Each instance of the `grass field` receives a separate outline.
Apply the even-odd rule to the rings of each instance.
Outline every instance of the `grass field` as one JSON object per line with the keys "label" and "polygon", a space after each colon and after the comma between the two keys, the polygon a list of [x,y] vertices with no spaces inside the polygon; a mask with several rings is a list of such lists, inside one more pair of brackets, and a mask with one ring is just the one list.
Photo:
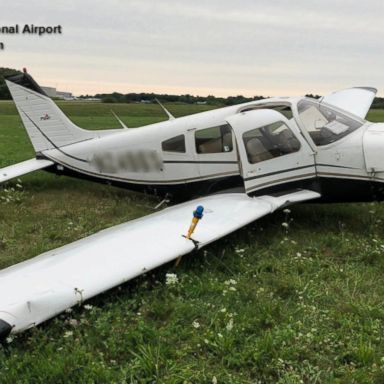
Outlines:
{"label": "grass field", "polygon": [[[195,254],[184,257],[178,269],[171,263],[99,297],[34,329],[10,339],[7,347],[0,347],[0,383],[280,383],[384,383],[384,251],[383,206],[377,203],[344,205],[303,205],[291,207],[291,213],[277,212],[243,229]],[[152,212],[158,200],[124,190],[79,180],[56,176],[40,171],[22,178],[22,183],[9,183],[7,190],[0,191],[0,269],[103,229]],[[0,167],[31,158],[34,154],[13,105],[8,102],[0,102]],[[80,126],[93,129],[117,126],[109,105],[88,103],[60,103],[63,110]],[[111,106],[129,127],[134,127],[163,120],[165,115],[157,105],[117,105]],[[169,109],[177,116],[198,112],[208,106],[170,105]],[[384,121],[384,110],[376,110],[369,113],[370,121]],[[176,284],[166,284],[166,273],[175,273],[179,280]],[[289,222],[288,229],[281,225]]]}

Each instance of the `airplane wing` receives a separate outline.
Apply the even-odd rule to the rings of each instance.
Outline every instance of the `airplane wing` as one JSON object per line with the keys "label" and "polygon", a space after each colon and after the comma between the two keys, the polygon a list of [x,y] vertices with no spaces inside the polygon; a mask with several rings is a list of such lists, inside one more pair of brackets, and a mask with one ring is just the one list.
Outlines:
{"label": "airplane wing", "polygon": [[322,98],[321,101],[335,106],[339,108],[349,112],[364,119],[365,118],[376,95],[377,89],[369,87],[355,87],[335,92]]}
{"label": "airplane wing", "polygon": [[[0,339],[5,338],[11,332],[18,332],[34,326],[79,303],[174,259],[200,248],[220,238],[277,209],[287,205],[320,197],[318,193],[307,190],[299,190],[285,195],[252,197],[242,193],[219,194],[201,198],[168,208],[150,215],[99,232],[95,234],[0,271],[0,313]],[[204,216],[198,224],[191,241],[182,236],[187,232],[194,211],[198,205],[204,206]]]}
{"label": "airplane wing", "polygon": [[31,172],[49,167],[49,166],[55,164],[52,161],[43,159],[32,159],[16,164],[0,169],[0,184],[4,182],[18,177]]}

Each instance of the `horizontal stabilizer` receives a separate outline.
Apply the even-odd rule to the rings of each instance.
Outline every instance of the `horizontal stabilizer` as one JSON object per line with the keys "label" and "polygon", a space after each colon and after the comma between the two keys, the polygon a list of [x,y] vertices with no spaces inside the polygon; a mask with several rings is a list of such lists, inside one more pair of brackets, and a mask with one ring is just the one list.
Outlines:
{"label": "horizontal stabilizer", "polygon": [[[0,292],[7,292],[0,296],[0,320],[12,326],[12,332],[18,332],[36,325],[56,315],[64,310],[161,265],[206,245],[288,204],[320,197],[317,192],[302,190],[277,197],[270,196],[250,197],[243,193],[219,194],[201,198],[168,208],[150,215],[102,231],[57,249],[45,253],[37,257],[0,271]],[[192,218],[192,212],[200,205],[204,206],[204,215],[197,226],[191,240],[185,238]]]}
{"label": "horizontal stabilizer", "polygon": [[21,176],[28,173],[38,170],[46,168],[54,164],[52,161],[43,159],[32,159],[19,163],[0,169],[0,184],[4,182]]}

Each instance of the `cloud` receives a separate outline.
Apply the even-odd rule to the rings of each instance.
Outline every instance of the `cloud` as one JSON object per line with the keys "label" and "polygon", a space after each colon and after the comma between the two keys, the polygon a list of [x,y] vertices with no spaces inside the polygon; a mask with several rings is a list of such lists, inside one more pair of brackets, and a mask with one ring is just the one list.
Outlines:
{"label": "cloud", "polygon": [[0,36],[7,44],[6,51],[1,52],[2,65],[17,67],[27,66],[40,82],[73,89],[78,93],[115,90],[123,92],[134,90],[177,90],[181,93],[194,93],[224,95],[229,93],[251,95],[262,94],[275,95],[331,92],[332,90],[355,85],[373,85],[384,91],[384,77],[382,72],[384,32],[381,26],[384,2],[373,0],[368,3],[345,0],[335,2],[298,0],[294,2],[287,1],[243,0],[236,2],[227,0],[195,1],[125,1],[51,1],[35,0],[27,3],[15,0],[2,11],[2,25],[29,23],[48,25],[63,24],[64,35],[40,38],[31,36]]}

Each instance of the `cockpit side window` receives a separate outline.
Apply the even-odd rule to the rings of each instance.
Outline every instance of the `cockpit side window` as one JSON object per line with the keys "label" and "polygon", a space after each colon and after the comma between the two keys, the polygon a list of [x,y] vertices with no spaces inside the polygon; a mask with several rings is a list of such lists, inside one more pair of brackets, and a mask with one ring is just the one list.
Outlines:
{"label": "cockpit side window", "polygon": [[312,139],[317,146],[321,146],[326,145],[341,139],[362,126],[364,123],[349,117],[338,111],[334,110],[327,106],[318,102],[314,102],[307,100],[301,100],[298,104],[298,111],[299,117],[302,123],[307,130]]}
{"label": "cockpit side window", "polygon": [[223,125],[217,126],[205,129],[198,130],[195,132],[195,136],[196,152],[200,154],[231,152],[233,149],[233,144],[231,127],[227,124]]}
{"label": "cockpit side window", "polygon": [[300,149],[300,143],[288,126],[282,122],[278,122],[248,131],[243,134],[243,139],[249,163],[253,164],[270,159],[296,152]]}
{"label": "cockpit side window", "polygon": [[186,153],[185,137],[184,135],[179,135],[162,142],[162,150],[166,152]]}

